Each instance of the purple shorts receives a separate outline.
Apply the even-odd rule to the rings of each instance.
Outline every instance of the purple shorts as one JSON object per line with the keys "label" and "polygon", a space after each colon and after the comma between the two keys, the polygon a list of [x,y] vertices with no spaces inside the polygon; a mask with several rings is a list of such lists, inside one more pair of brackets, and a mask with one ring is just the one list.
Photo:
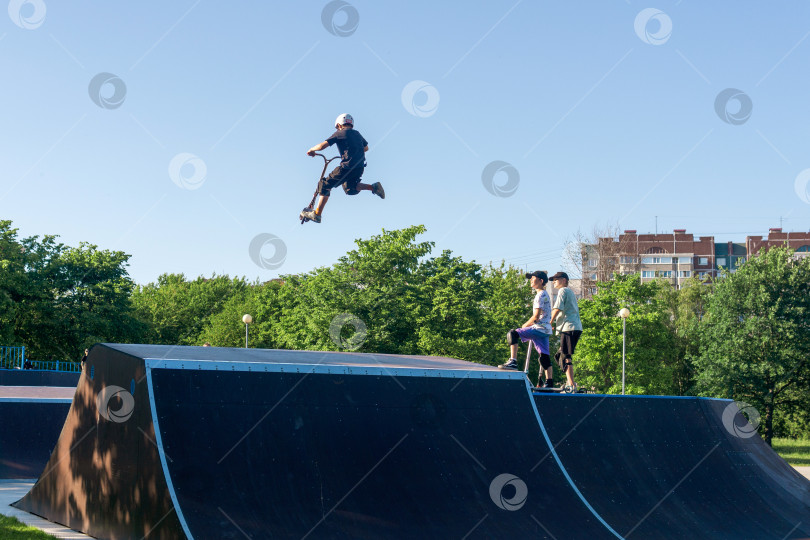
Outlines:
{"label": "purple shorts", "polygon": [[531,341],[534,345],[539,354],[549,354],[549,334],[544,333],[537,329],[532,327],[526,328],[518,328],[516,331],[520,337],[522,342]]}

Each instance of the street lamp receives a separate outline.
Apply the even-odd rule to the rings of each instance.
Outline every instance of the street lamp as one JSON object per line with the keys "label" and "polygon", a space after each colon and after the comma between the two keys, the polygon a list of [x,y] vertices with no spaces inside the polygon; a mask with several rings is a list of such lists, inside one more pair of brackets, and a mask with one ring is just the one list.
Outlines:
{"label": "street lamp", "polygon": [[250,314],[247,314],[243,315],[242,320],[244,322],[246,330],[245,339],[245,348],[248,348],[248,329],[249,325],[253,322],[253,318]]}
{"label": "street lamp", "polygon": [[630,312],[627,308],[623,308],[619,311],[618,316],[622,318],[623,330],[623,336],[622,359],[622,395],[625,395],[625,353],[626,345],[625,347],[626,339],[626,319],[630,316]]}

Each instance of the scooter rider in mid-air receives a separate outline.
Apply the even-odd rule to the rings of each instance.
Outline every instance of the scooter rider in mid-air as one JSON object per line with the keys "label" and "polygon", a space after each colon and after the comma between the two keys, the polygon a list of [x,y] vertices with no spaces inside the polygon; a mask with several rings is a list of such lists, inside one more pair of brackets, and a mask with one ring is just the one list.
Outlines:
{"label": "scooter rider in mid-air", "polygon": [[324,141],[314,146],[307,151],[308,155],[313,156],[319,151],[336,143],[341,159],[340,165],[333,170],[328,177],[321,180],[318,186],[318,193],[320,197],[316,206],[313,210],[303,210],[299,216],[317,223],[321,222],[323,210],[333,188],[342,185],[346,194],[355,195],[364,190],[370,191],[381,198],[385,199],[385,193],[380,182],[368,185],[360,182],[365,166],[365,154],[368,150],[368,144],[361,134],[353,128],[353,117],[349,114],[342,114],[335,120],[335,127],[337,131]]}

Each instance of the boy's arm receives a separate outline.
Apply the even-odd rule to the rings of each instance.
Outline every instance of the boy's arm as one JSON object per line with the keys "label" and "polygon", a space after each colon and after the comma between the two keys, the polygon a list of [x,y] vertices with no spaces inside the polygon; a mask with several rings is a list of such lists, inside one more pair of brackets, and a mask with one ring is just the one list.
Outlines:
{"label": "boy's arm", "polygon": [[308,156],[314,156],[315,152],[317,152],[326,148],[330,145],[327,141],[324,141],[314,146],[307,151]]}
{"label": "boy's arm", "polygon": [[366,145],[364,148],[364,152],[368,152],[369,151],[369,147]]}
{"label": "boy's arm", "polygon": [[532,317],[525,323],[522,326],[522,328],[526,328],[532,326],[540,317],[540,308],[534,308]]}
{"label": "boy's arm", "polygon": [[554,306],[551,312],[551,324],[554,324],[559,314],[562,313],[563,301],[564,293],[561,289],[555,300]]}

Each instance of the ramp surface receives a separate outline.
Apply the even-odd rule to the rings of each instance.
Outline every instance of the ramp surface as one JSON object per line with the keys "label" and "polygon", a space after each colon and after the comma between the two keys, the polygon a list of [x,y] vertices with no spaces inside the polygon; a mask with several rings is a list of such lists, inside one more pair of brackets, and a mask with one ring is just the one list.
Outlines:
{"label": "ramp surface", "polygon": [[[200,538],[270,537],[311,538],[484,538],[518,536],[570,538],[570,519],[594,538],[612,538],[573,490],[553,459],[542,461],[548,450],[534,412],[527,404],[528,394],[522,373],[506,377],[496,372],[470,379],[465,372],[404,370],[397,368],[302,369],[294,372],[248,372],[247,366],[207,365],[201,370],[171,362],[151,371],[150,382],[167,468],[188,535]],[[503,484],[492,499],[492,484],[505,473],[512,482],[511,488]],[[501,493],[515,499],[510,512],[501,501]],[[566,507],[566,516],[548,509]]]}
{"label": "ramp surface", "polygon": [[73,398],[75,388],[23,386],[0,386],[0,479],[28,479],[37,478],[42,472],[58,439]]}
{"label": "ramp surface", "polygon": [[552,395],[535,396],[535,402],[548,431],[550,439],[573,481],[598,512],[625,538],[801,538],[810,535],[810,484],[773,452],[749,426],[732,401],[695,398],[577,395],[567,396]]}
{"label": "ramp surface", "polygon": [[742,439],[727,422],[743,418],[724,400],[640,398],[549,394],[533,396],[523,374],[446,358],[266,350],[104,344],[93,347],[57,447],[37,484],[16,506],[100,538],[501,538],[521,535],[538,538],[800,538],[810,535],[809,484],[756,437]]}

